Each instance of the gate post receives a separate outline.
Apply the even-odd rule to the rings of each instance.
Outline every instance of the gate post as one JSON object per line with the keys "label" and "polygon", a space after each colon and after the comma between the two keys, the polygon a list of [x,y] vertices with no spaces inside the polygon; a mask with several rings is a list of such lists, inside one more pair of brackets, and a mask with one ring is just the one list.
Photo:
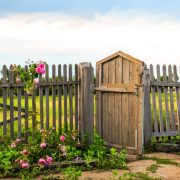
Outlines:
{"label": "gate post", "polygon": [[79,93],[79,128],[81,136],[82,137],[86,134],[90,137],[91,137],[94,131],[94,94],[92,91],[92,87],[94,83],[94,69],[91,65],[90,63],[85,62],[79,64],[79,76],[80,80]]}
{"label": "gate post", "polygon": [[150,75],[149,71],[145,65],[144,71],[143,82],[144,93],[143,100],[144,101],[143,105],[143,109],[144,117],[143,115],[144,121],[144,129],[143,127],[144,135],[144,145],[146,145],[150,142],[152,134],[151,116],[151,112],[150,97]]}

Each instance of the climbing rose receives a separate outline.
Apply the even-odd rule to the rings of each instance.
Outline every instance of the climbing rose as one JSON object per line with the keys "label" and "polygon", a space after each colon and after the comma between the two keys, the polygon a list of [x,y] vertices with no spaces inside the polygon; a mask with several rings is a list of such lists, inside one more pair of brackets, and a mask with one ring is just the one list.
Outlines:
{"label": "climbing rose", "polygon": [[46,165],[46,160],[42,158],[41,157],[38,161],[38,164],[41,165]]}
{"label": "climbing rose", "polygon": [[29,153],[27,150],[23,150],[22,152],[21,150],[21,154],[26,155],[30,154]]}
{"label": "climbing rose", "polygon": [[46,143],[41,143],[40,146],[43,150],[46,146]]}
{"label": "climbing rose", "polygon": [[15,148],[16,146],[17,145],[13,142],[12,144],[11,142],[11,148]]}
{"label": "climbing rose", "polygon": [[45,64],[43,63],[39,63],[41,64],[37,64],[36,71],[38,74],[45,74],[46,72],[45,68]]}
{"label": "climbing rose", "polygon": [[20,78],[17,77],[16,79],[16,83],[20,83],[21,79],[20,81]]}
{"label": "climbing rose", "polygon": [[34,78],[34,80],[33,80],[35,85],[37,85],[39,83],[39,79],[38,78]]}
{"label": "climbing rose", "polygon": [[53,158],[49,156],[46,156],[46,162],[47,164],[51,164],[53,162]]}
{"label": "climbing rose", "polygon": [[60,137],[60,141],[63,142],[65,141],[65,136],[63,135],[61,136]]}
{"label": "climbing rose", "polygon": [[22,168],[25,169],[29,168],[29,163],[27,162],[23,162],[21,165]]}

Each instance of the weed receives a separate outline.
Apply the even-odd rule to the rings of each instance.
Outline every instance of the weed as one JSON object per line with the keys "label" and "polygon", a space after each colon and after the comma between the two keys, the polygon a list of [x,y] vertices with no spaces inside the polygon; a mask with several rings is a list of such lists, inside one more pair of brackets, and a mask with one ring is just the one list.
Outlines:
{"label": "weed", "polygon": [[154,173],[155,173],[159,166],[158,164],[152,164],[151,166],[146,168],[146,170],[151,172]]}

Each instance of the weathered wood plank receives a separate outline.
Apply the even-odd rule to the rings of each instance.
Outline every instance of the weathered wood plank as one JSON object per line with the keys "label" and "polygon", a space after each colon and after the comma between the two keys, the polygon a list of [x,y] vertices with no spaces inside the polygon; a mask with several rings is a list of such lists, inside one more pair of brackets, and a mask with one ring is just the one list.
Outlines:
{"label": "weathered wood plank", "polygon": [[[52,113],[53,127],[54,128],[56,129],[56,86],[53,86],[52,89]],[[56,80],[56,67],[54,64],[52,67],[52,81],[55,82]]]}
{"label": "weathered wood plank", "polygon": [[[165,106],[166,120],[166,131],[170,131],[170,121],[169,112],[168,97],[168,87],[164,87],[164,91],[165,101]],[[167,75],[166,70],[167,72],[166,68],[166,65],[163,65],[163,82],[167,82]]]}
{"label": "weathered wood plank", "polygon": [[[72,85],[69,85],[69,107],[70,121],[70,128],[72,131],[73,127],[73,109],[72,94]],[[69,82],[72,82],[72,66],[70,63],[69,68]]]}
{"label": "weathered wood plank", "polygon": [[[9,92],[10,100],[10,134],[11,138],[14,138],[14,88],[10,88]],[[13,69],[13,65],[11,65],[10,68],[9,79],[9,83],[12,84],[14,83],[14,76]]]}
{"label": "weathered wood plank", "polygon": [[180,87],[180,86],[179,82],[167,82],[159,81],[161,82],[155,81],[151,81],[150,84],[152,86],[157,86],[161,87],[159,86],[164,87],[173,87],[171,88],[176,87]]}
{"label": "weathered wood plank", "polygon": [[21,92],[22,94],[21,88],[18,88],[17,92],[18,104],[18,138],[21,138],[21,132],[22,131],[21,128],[22,130],[21,126],[22,128],[21,117],[22,119],[21,114]]}
{"label": "weathered wood plank", "polygon": [[[127,146],[128,144],[128,140],[129,138],[128,133],[129,123],[128,125],[129,119],[129,94],[127,93],[123,93],[122,96],[122,104],[123,108],[122,113],[122,124],[123,130],[122,134],[123,138],[122,136],[123,142],[123,146]],[[129,84],[130,81],[129,80],[130,64],[128,60],[124,59],[123,60],[123,69],[122,76],[124,85],[125,84]]]}
{"label": "weathered wood plank", "polygon": [[[58,86],[58,129],[60,130],[62,127],[62,86]],[[61,69],[61,65],[58,65],[58,81],[61,82],[62,82],[62,76]]]}
{"label": "weathered wood plank", "polygon": [[[40,107],[40,128],[43,129],[44,129],[44,120],[43,105],[43,87],[39,87],[39,93]],[[39,75],[39,83],[43,82],[42,81],[42,75]]]}
{"label": "weathered wood plank", "polygon": [[104,92],[106,93],[102,93],[102,138],[107,142],[108,142],[109,130],[108,125],[109,127],[108,120],[108,93]]}
{"label": "weathered wood plank", "polygon": [[[78,107],[78,85],[77,84],[73,85],[75,86],[75,130],[76,130],[80,129],[78,127],[79,116]],[[78,81],[78,66],[76,63],[75,68],[75,81]]]}
{"label": "weathered wood plank", "polygon": [[[34,92],[32,95],[32,112],[33,110],[32,115],[32,131],[36,128],[37,125],[36,120],[36,114],[37,116],[36,111],[36,97]],[[34,132],[32,132],[32,133],[33,133]]]}
{"label": "weathered wood plank", "polygon": [[[180,102],[179,93],[179,89],[180,88],[176,87],[176,98],[177,112],[177,123],[178,129],[180,132]],[[173,68],[174,70],[174,81],[177,82],[178,82],[179,78],[178,79],[177,68],[174,64]]]}
{"label": "weathered wood plank", "polygon": [[[130,146],[134,147],[135,145],[135,129],[137,129],[136,125],[137,115],[137,109],[136,111],[137,105],[137,96],[133,95],[135,94],[133,93],[129,93],[129,98],[128,96],[129,103],[128,101],[129,105],[129,115],[128,124],[130,125],[128,129],[128,146]],[[133,85],[136,84],[138,84],[138,78],[139,78],[137,74],[137,64],[132,62],[130,62],[129,67],[129,83]],[[134,88],[133,91],[134,92]]]}
{"label": "weathered wood plank", "polygon": [[[68,86],[64,85],[64,90],[63,88],[64,92],[63,91],[64,95],[64,125],[67,125],[68,121],[67,123],[67,87]],[[64,80],[63,78],[64,82],[67,82],[67,65],[63,65],[63,76]]]}
{"label": "weathered wood plank", "polygon": [[[95,125],[96,129],[96,133],[100,134],[99,133],[99,128],[100,114],[100,110],[102,110],[98,108],[100,108],[100,103],[99,105],[100,101],[100,93],[102,92],[96,92],[95,96],[96,100],[95,103],[96,101],[96,119],[95,123],[96,121]],[[99,84],[100,77],[99,79],[100,73],[99,75],[100,71],[100,65],[96,65],[96,87],[99,87],[100,82]]]}
{"label": "weathered wood plank", "polygon": [[116,75],[115,76],[115,83],[118,84],[122,84],[122,79],[123,81],[122,74],[122,66],[123,68],[122,63],[122,57],[118,57],[116,58],[115,71]]}
{"label": "weathered wood plank", "polygon": [[[115,93],[111,92],[110,91],[108,95],[109,97],[108,104],[109,106],[108,111],[109,111],[108,115],[109,119],[108,117],[109,127],[109,142],[111,143],[115,143],[116,136],[115,132],[116,134],[115,119],[115,106],[114,108],[115,102]],[[108,72],[106,72],[108,75],[108,84],[115,84],[116,76],[115,72],[116,68],[115,66],[116,64],[116,59],[112,59],[112,60],[108,62]]]}
{"label": "weathered wood plank", "polygon": [[143,128],[144,134],[144,143],[146,146],[149,142],[150,143],[152,135],[151,115],[151,111],[150,96],[150,73],[146,66],[145,65],[143,79],[144,88],[144,92],[143,96],[144,104],[143,110],[144,114],[144,130]]}
{"label": "weathered wood plank", "polygon": [[107,74],[108,70],[109,63],[108,62],[103,64],[102,65],[102,83],[108,83],[108,72]]}
{"label": "weathered wood plank", "polygon": [[[159,131],[158,128],[157,114],[156,101],[155,87],[151,86],[152,98],[153,113],[154,117],[154,131],[157,132]],[[150,77],[151,81],[154,81],[154,75],[153,66],[151,63],[150,68]]]}
{"label": "weathered wood plank", "polygon": [[[162,91],[161,87],[158,87],[157,85],[158,95],[159,109],[159,118],[160,128],[160,132],[163,132],[164,130],[164,125],[162,115],[162,96],[161,91]],[[157,81],[161,81],[160,68],[160,67],[158,64],[156,68],[157,68]]]}
{"label": "weathered wood plank", "polygon": [[89,67],[85,67],[84,70],[84,93],[83,93],[85,98],[84,99],[84,103],[83,101],[84,107],[83,106],[84,116],[83,123],[84,125],[83,134],[89,134],[90,137],[92,137],[94,132],[94,95],[91,91],[90,89],[92,84],[93,84],[94,78],[94,70],[91,66]]}
{"label": "weathered wood plank", "polygon": [[[28,114],[29,107],[27,106],[29,105],[28,100],[28,94],[25,90],[24,94],[24,98],[25,110],[25,140],[27,143],[29,134],[28,129],[29,127]],[[26,64],[25,69],[25,71],[28,71],[28,67]]]}
{"label": "weathered wood plank", "polygon": [[[7,106],[6,108],[7,104],[7,88],[4,87],[3,90],[3,135],[7,135]],[[7,75],[7,68],[4,64],[3,69],[3,84],[6,84],[7,80],[6,81]]]}
{"label": "weathered wood plank", "polygon": [[[174,111],[174,102],[173,93],[173,89],[174,88],[170,87],[170,101],[171,115],[171,128],[174,132],[175,128],[175,124]],[[170,83],[171,82],[173,81],[172,78],[173,77],[172,72],[172,67],[170,64],[168,67],[169,77],[168,79]]]}
{"label": "weathered wood plank", "polygon": [[[46,130],[49,130],[49,86],[46,86],[45,89],[46,103]],[[49,67],[46,63],[46,67],[45,82],[48,83],[49,81]]]}
{"label": "weathered wood plank", "polygon": [[[143,136],[143,128],[142,130],[143,124],[143,113],[142,109],[144,104],[143,103],[143,88],[141,85],[138,89],[138,108],[136,109],[138,109],[137,113],[138,111],[137,127],[137,132],[135,129],[135,146],[137,149],[137,153],[138,155],[142,155],[143,149],[143,140],[142,142]],[[138,70],[139,68],[138,74],[137,74],[139,78],[138,79],[138,84],[141,84],[143,81],[143,76],[142,76],[144,68],[144,64],[142,62],[140,65],[139,63],[139,67]]]}

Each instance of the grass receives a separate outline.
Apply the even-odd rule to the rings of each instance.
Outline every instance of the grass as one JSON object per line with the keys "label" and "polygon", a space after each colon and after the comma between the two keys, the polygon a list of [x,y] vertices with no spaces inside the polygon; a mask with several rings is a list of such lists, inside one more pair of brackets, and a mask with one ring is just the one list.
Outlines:
{"label": "grass", "polygon": [[146,170],[151,172],[154,173],[156,172],[159,166],[158,164],[152,164],[152,165],[146,168]]}
{"label": "grass", "polygon": [[[162,103],[162,117],[164,126],[166,127],[166,114],[165,99],[165,94],[163,93],[161,93]],[[159,120],[160,118],[160,113],[159,98],[158,94],[157,92],[155,97],[156,99],[156,109],[158,124],[160,124]],[[176,120],[178,118],[177,111],[177,101],[176,94],[174,91],[173,95],[174,103],[174,116]],[[168,119],[172,118],[171,117],[170,101],[170,95],[168,92],[168,108],[169,112],[168,115]],[[151,106],[152,124],[154,121],[154,110],[152,105]],[[153,105],[152,100],[152,93],[151,95],[151,105],[152,103]]]}
{"label": "grass", "polygon": [[[164,93],[161,94],[162,98],[162,119],[163,117],[164,126],[166,126],[166,120],[165,101],[165,97]],[[52,108],[52,96],[49,96],[49,114],[50,126],[52,126],[52,119],[53,115]],[[160,111],[158,97],[158,93],[156,93],[156,103],[157,115],[158,123],[159,125]],[[173,95],[174,101],[174,110],[175,120],[177,117],[177,107],[176,98],[176,94],[174,91]],[[46,122],[46,118],[45,120],[46,114],[46,100],[44,95],[43,100],[43,109],[44,123]],[[64,115],[64,97],[63,95],[61,100],[62,108],[61,113],[62,115],[62,123],[63,125]],[[41,111],[40,110],[40,101],[39,96],[36,96],[36,104],[37,112]],[[58,104],[58,98],[56,95],[56,117],[58,120],[58,111],[59,113]],[[69,105],[69,97],[67,97],[67,108],[68,122],[69,120],[69,116],[70,112]],[[169,113],[168,119],[169,117],[169,120],[171,115],[170,102],[170,94],[168,94]],[[29,111],[32,111],[32,99],[30,96],[28,105],[29,107]],[[3,120],[3,108],[0,108],[0,122],[4,121]],[[21,106],[23,109],[25,106],[25,101],[23,96],[22,95]],[[14,106],[18,107],[17,106],[18,103],[17,96],[14,96]],[[73,114],[74,116],[75,106],[75,99],[73,95]],[[152,124],[154,121],[154,113],[153,108],[151,105],[152,110]],[[18,116],[18,112],[16,110],[14,113],[14,117],[16,117]],[[10,119],[10,113],[8,110],[7,115],[7,119]],[[15,126],[15,131],[17,131],[17,122],[18,121],[14,122]],[[24,129],[24,121],[22,118],[22,129]],[[38,114],[37,116],[37,120],[39,123],[40,119],[40,117]],[[10,100],[8,97],[7,102],[8,106],[10,104]],[[2,127],[0,127],[0,135],[2,135]],[[4,102],[3,101],[2,97],[0,97],[0,103]],[[151,103],[152,105],[152,96],[151,98]],[[96,108],[95,108],[95,112],[96,112]],[[94,106],[95,107],[95,104]]]}
{"label": "grass", "polygon": [[[49,115],[50,127],[52,127],[53,112],[52,107],[52,96],[49,96]],[[44,125],[46,122],[46,112],[47,114],[46,107],[46,100],[44,95],[43,100],[43,109]],[[61,99],[62,108],[61,111],[62,125],[64,122],[64,96],[62,96]],[[40,110],[40,101],[39,96],[36,96],[36,110],[39,114]],[[69,122],[70,111],[69,104],[69,97],[67,97],[67,112],[68,120]],[[58,106],[58,96],[56,96],[56,119],[58,119],[58,115],[59,111]],[[33,98],[29,97],[28,104],[29,111],[32,111],[32,99]],[[4,108],[0,107],[0,122],[4,121],[3,120],[3,109]],[[73,116],[74,118],[75,110],[75,100],[74,95],[72,99],[73,109]],[[17,96],[14,96],[14,106],[17,107],[18,107],[18,101]],[[21,103],[21,107],[24,108],[25,108],[25,100],[23,96],[22,95]],[[15,132],[17,132],[17,121],[14,122]],[[10,119],[10,112],[8,109],[7,114],[7,119]],[[40,116],[38,113],[36,117],[37,118],[37,122],[40,122]],[[16,111],[14,111],[14,117],[16,117],[18,116],[18,112]],[[22,119],[22,129],[24,129],[24,119]],[[0,127],[0,136],[1,136],[3,132],[2,131],[2,127]],[[7,102],[8,106],[10,104],[10,100],[8,97]],[[0,103],[3,103],[3,100],[1,96],[0,99]],[[30,118],[30,125],[32,121]],[[9,130],[9,124],[8,126],[8,132]],[[23,112],[20,114],[24,114]]]}

